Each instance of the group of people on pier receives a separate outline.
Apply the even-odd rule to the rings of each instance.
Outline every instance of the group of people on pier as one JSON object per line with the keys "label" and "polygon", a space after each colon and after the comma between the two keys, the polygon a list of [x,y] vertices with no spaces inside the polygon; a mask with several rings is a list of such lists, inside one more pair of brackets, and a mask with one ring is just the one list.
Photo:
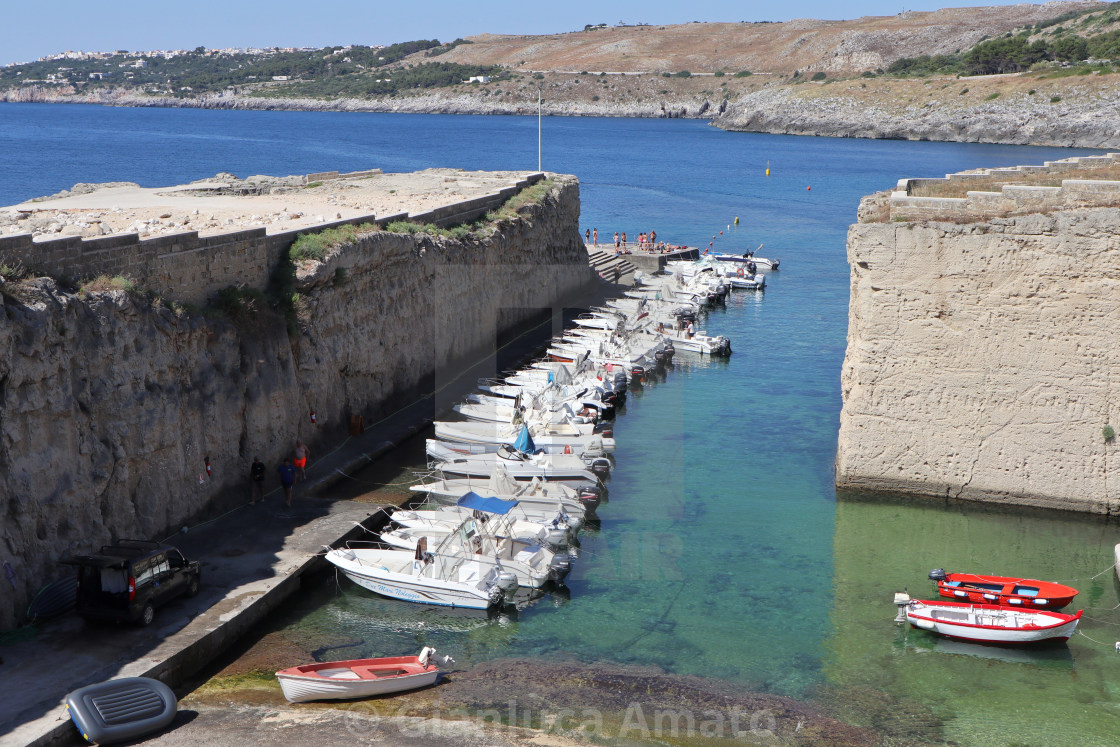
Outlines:
{"label": "group of people on pier", "polygon": [[[637,251],[649,253],[668,253],[683,247],[674,247],[665,243],[664,241],[658,242],[656,230],[645,233],[640,233],[637,238],[636,247]],[[632,254],[633,252],[628,243],[627,232],[615,232],[613,239],[615,254]],[[596,248],[599,248],[598,233],[597,228],[585,229],[585,243]]]}

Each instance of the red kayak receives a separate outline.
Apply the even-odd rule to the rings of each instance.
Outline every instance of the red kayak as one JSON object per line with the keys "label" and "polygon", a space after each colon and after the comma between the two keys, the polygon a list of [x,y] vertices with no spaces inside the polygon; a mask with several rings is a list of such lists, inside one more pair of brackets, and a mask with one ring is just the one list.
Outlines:
{"label": "red kayak", "polygon": [[1041,609],[1059,609],[1069,604],[1078,593],[1077,589],[1057,583],[1032,579],[961,573],[948,573],[941,569],[935,569],[929,573],[930,579],[936,581],[940,596],[974,604],[992,604]]}

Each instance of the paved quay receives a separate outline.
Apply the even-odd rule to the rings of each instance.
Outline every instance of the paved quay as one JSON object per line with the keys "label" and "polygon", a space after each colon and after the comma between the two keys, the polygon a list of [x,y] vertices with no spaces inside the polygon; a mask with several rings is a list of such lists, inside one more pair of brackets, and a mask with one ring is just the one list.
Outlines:
{"label": "paved quay", "polygon": [[[62,705],[67,693],[85,685],[121,677],[149,676],[179,688],[299,590],[302,575],[327,567],[320,551],[358,537],[383,525],[386,515],[379,504],[335,498],[330,489],[428,427],[436,415],[473,388],[476,379],[517,366],[535,356],[561,320],[554,315],[517,334],[435,391],[337,443],[314,446],[305,481],[296,486],[292,508],[285,508],[279,488],[271,481],[263,503],[249,505],[247,501],[221,516],[173,534],[166,541],[202,563],[202,587],[196,598],[181,598],[157,610],[155,622],[149,627],[121,625],[87,625],[73,614],[41,624],[33,636],[0,646],[0,671],[6,683],[20,683],[0,689],[0,747],[84,744]],[[198,743],[233,744],[239,727],[224,716],[211,737],[197,731],[209,722],[191,723],[190,734]],[[602,301],[604,289],[576,302],[577,308]],[[457,726],[449,732],[448,742],[471,743],[456,734]],[[176,740],[177,725],[164,738]]]}

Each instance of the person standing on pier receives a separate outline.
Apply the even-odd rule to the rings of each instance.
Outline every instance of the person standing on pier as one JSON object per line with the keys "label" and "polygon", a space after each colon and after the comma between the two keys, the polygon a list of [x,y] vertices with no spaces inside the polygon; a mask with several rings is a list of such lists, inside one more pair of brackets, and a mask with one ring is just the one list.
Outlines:
{"label": "person standing on pier", "polygon": [[585,232],[585,244],[590,244],[591,242],[591,234],[590,229],[586,229]]}
{"label": "person standing on pier", "polygon": [[594,228],[592,232],[593,242],[593,246],[597,247],[598,245],[598,237],[597,228]]}
{"label": "person standing on pier", "polygon": [[294,457],[293,462],[298,480],[302,481],[306,479],[305,469],[309,455],[309,450],[301,439],[297,438],[293,452]]}
{"label": "person standing on pier", "polygon": [[293,485],[295,481],[296,470],[292,463],[290,458],[285,458],[282,464],[277,469],[277,471],[285,498],[285,507],[291,507]]}
{"label": "person standing on pier", "polygon": [[259,457],[254,457],[250,470],[251,490],[251,505],[253,505],[259,500],[263,500],[263,488],[265,472],[265,466]]}
{"label": "person standing on pier", "polygon": [[614,241],[616,252],[617,254],[621,246],[620,241],[620,237],[617,231],[614,234]]}

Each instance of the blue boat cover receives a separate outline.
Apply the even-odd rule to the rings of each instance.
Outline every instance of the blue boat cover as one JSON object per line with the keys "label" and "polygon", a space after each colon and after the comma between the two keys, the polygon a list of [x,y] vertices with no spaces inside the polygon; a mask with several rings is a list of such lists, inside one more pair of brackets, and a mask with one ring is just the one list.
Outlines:
{"label": "blue boat cover", "polygon": [[513,447],[519,451],[528,454],[534,454],[537,449],[530,435],[527,425],[523,425],[522,429],[517,438],[513,443]]}
{"label": "blue boat cover", "polygon": [[471,509],[483,511],[489,513],[503,515],[508,513],[514,507],[519,503],[516,501],[510,501],[494,497],[489,497],[485,498],[472,491],[467,493],[457,501],[457,505]]}

